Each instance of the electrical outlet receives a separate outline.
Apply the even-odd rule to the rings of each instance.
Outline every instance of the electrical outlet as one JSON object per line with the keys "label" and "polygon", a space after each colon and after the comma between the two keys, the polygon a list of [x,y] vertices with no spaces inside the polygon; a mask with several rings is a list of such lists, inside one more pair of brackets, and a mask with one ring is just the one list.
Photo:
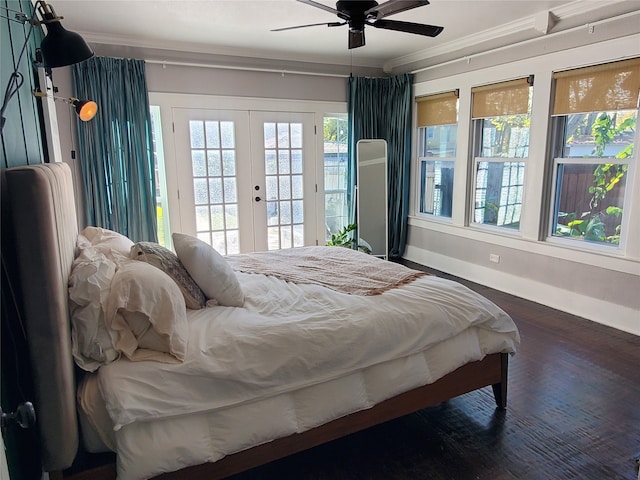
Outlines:
{"label": "electrical outlet", "polygon": [[489,261],[493,263],[499,263],[500,261],[500,255],[496,254],[490,254],[489,257]]}

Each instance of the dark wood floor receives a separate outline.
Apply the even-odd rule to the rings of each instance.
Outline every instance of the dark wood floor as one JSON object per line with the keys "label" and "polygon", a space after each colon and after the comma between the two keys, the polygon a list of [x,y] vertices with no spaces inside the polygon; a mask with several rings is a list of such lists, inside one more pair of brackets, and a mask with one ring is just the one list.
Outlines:
{"label": "dark wood floor", "polygon": [[[456,279],[489,298],[510,314],[520,329],[522,344],[517,354],[510,361],[508,407],[506,411],[496,410],[490,388],[464,395],[448,402],[384,424],[233,477],[234,480],[279,479],[316,480],[397,480],[401,479],[494,480],[512,479],[551,480],[635,480],[639,477],[634,458],[640,453],[640,337],[625,333],[528,301],[475,284]],[[406,262],[411,267],[421,269],[419,265]]]}

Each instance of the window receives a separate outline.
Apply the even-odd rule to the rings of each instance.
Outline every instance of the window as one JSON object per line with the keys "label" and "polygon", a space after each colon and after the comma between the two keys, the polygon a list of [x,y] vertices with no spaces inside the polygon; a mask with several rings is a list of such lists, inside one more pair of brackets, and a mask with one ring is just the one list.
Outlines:
{"label": "window", "polygon": [[472,88],[473,100],[472,113],[474,133],[474,191],[471,223],[489,225],[516,230],[519,229],[524,186],[525,167],[529,148],[530,112],[533,77],[479,87]]}
{"label": "window", "polygon": [[325,115],[323,124],[324,136],[324,180],[325,202],[325,240],[330,240],[332,234],[337,234],[349,224],[349,217],[347,203],[348,155],[347,144],[348,134],[347,117],[345,113],[341,115]]}
{"label": "window", "polygon": [[638,93],[640,89],[640,57],[636,59],[554,73],[555,93],[553,112],[554,150],[553,170],[555,187],[553,191],[550,235],[554,237],[564,237],[573,241],[586,241],[593,245],[620,246],[625,229],[625,218],[623,214],[629,197],[631,179],[628,174],[630,166],[636,163],[637,154],[634,148],[638,110]]}
{"label": "window", "polygon": [[171,242],[168,208],[168,201],[165,176],[165,169],[160,110],[160,106],[150,106],[152,136],[154,160],[154,168],[156,191],[157,215],[157,226],[158,242],[164,246],[168,246]]}
{"label": "window", "polygon": [[418,156],[419,186],[418,211],[423,214],[450,218],[452,214],[454,170],[457,142],[457,123],[458,95],[457,91],[417,98],[418,106]]}

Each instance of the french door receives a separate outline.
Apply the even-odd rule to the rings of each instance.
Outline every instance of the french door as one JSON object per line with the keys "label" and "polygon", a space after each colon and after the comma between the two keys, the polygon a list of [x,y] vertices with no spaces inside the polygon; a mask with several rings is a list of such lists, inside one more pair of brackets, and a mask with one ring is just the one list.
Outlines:
{"label": "french door", "polygon": [[223,254],[270,250],[316,244],[316,200],[314,114],[310,113],[193,109],[174,108],[173,113],[179,208],[182,232],[194,235],[210,244]]}

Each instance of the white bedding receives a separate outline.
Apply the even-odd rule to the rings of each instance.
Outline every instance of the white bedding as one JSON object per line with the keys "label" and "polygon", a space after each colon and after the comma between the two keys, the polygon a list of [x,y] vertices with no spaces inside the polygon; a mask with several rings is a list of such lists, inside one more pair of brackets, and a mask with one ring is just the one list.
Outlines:
{"label": "white bedding", "polygon": [[119,479],[143,479],[162,472],[219,459],[228,454],[283,436],[306,430],[327,421],[369,407],[389,397],[434,381],[469,361],[482,359],[487,353],[514,352],[520,340],[512,319],[493,303],[461,285],[430,275],[376,296],[348,295],[314,285],[297,285],[264,275],[237,273],[246,297],[244,307],[215,307],[189,312],[190,334],[185,362],[175,365],[152,362],[132,362],[122,359],[99,369],[98,384],[116,431]]}

